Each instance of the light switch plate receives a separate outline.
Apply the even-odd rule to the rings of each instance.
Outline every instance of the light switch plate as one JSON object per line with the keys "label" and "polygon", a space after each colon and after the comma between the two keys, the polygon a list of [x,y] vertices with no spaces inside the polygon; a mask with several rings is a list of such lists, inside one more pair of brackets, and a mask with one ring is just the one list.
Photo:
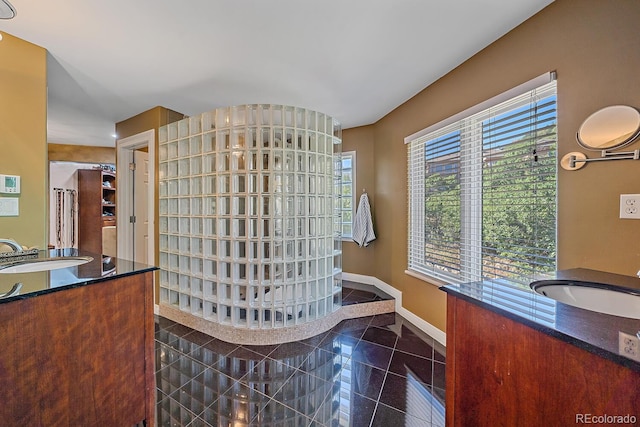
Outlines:
{"label": "light switch plate", "polygon": [[640,219],[640,194],[620,194],[620,218],[625,219]]}

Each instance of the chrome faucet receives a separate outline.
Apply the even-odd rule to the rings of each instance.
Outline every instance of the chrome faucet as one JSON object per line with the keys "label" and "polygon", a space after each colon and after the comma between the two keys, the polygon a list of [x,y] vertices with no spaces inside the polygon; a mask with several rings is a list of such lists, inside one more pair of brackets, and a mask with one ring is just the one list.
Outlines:
{"label": "chrome faucet", "polygon": [[0,244],[4,244],[12,248],[14,252],[19,252],[23,251],[23,250],[22,246],[15,241],[10,239],[8,239],[0,238]]}

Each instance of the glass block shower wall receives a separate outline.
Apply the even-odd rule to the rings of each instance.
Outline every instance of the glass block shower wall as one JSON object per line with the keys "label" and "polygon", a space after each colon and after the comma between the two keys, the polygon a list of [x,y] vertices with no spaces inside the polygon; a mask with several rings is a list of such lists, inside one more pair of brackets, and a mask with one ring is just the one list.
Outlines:
{"label": "glass block shower wall", "polygon": [[276,105],[245,105],[218,109],[159,128],[160,303],[209,321],[238,328],[271,329],[304,324],[324,317],[341,307],[341,272],[340,199],[341,163],[340,158],[341,126],[328,115],[300,108]]}

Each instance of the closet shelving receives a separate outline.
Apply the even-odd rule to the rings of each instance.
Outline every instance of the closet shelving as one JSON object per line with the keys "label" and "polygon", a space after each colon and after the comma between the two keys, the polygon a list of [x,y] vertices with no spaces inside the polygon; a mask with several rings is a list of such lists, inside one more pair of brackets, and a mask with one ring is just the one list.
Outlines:
{"label": "closet shelving", "polygon": [[[104,254],[103,235],[103,227],[116,226],[116,173],[100,169],[78,169],[78,249],[100,255]],[[110,256],[104,255],[103,260],[103,275],[110,273],[115,267]]]}

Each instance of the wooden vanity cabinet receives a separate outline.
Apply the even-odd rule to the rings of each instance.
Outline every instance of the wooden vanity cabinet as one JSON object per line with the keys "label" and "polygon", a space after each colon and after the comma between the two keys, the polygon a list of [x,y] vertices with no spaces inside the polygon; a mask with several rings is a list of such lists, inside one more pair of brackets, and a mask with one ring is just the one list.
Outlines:
{"label": "wooden vanity cabinet", "polygon": [[114,426],[131,427],[137,425],[153,426],[155,413],[154,332],[152,272],[146,272],[0,304],[0,352],[0,425],[21,427],[84,426]]}
{"label": "wooden vanity cabinet", "polygon": [[580,414],[596,416],[607,415],[631,415],[640,421],[640,373],[474,304],[448,294],[447,301],[446,423],[447,427],[489,426],[558,426],[583,425],[579,421]]}

